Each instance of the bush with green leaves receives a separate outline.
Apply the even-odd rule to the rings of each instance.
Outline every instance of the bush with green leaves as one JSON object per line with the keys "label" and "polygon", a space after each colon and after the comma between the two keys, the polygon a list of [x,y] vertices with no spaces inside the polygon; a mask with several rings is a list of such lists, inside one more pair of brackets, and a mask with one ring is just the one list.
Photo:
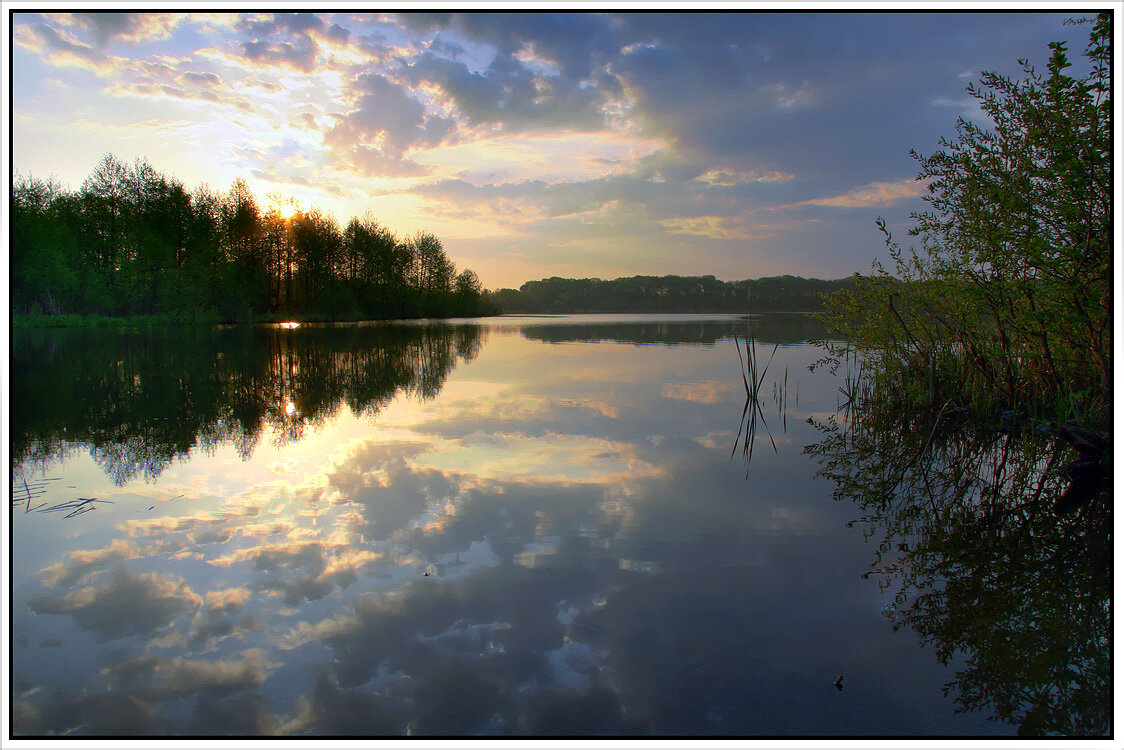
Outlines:
{"label": "bush with green leaves", "polygon": [[928,210],[912,214],[918,245],[904,250],[878,221],[885,236],[892,268],[876,263],[872,275],[856,277],[856,289],[832,295],[823,318],[850,342],[834,354],[861,358],[880,395],[913,407],[938,408],[948,403],[990,409],[1021,409],[1053,418],[1104,426],[1111,410],[1111,265],[1112,169],[1111,14],[1103,13],[1093,20],[1081,75],[1073,75],[1065,43],[1055,42],[1045,74],[1020,59],[1025,76],[1017,80],[989,72],[967,90],[991,121],[988,127],[960,118],[954,138],[942,140],[938,151],[926,156],[913,152],[927,187]]}

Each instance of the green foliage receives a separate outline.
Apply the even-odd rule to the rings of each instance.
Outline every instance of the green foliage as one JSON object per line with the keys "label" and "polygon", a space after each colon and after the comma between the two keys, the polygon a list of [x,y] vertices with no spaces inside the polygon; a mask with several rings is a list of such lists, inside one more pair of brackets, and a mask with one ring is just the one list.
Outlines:
{"label": "green foliage", "polygon": [[1103,13],[1093,24],[1086,55],[1090,72],[1079,78],[1069,76],[1065,44],[1055,43],[1046,76],[1022,60],[1026,77],[1015,81],[991,72],[968,90],[993,121],[990,129],[960,119],[955,139],[941,141],[941,149],[929,156],[914,155],[922,167],[918,178],[927,182],[929,210],[914,214],[918,247],[905,251],[885,233],[893,272],[876,263],[872,276],[856,277],[856,289],[832,296],[824,319],[850,342],[847,349],[861,355],[885,396],[895,392],[906,405],[935,408],[947,401],[993,410],[1020,408],[1057,419],[1076,419],[1103,426],[1111,405],[1111,92],[1110,87],[1111,17]]}
{"label": "green foliage", "polygon": [[492,302],[508,313],[630,312],[744,312],[767,311],[809,311],[822,309],[822,295],[850,287],[851,279],[832,281],[785,276],[728,282],[718,280],[714,276],[686,277],[670,275],[661,277],[646,276],[624,277],[613,280],[549,278],[525,283],[518,289],[499,289],[490,294]]}
{"label": "green foliage", "polygon": [[1112,523],[1109,439],[1097,430],[1111,429],[1111,99],[1108,64],[1111,58],[1111,16],[1104,13],[1092,24],[1085,77],[1069,77],[1065,46],[1053,43],[1047,76],[1039,75],[1023,60],[1026,77],[1016,82],[989,72],[970,91],[994,123],[989,130],[961,119],[956,136],[930,157],[918,156],[930,210],[913,215],[919,247],[903,251],[882,224],[893,272],[879,264],[850,291],[834,294],[822,318],[845,343],[829,343],[831,366],[848,366],[845,410],[823,426],[825,439],[805,450],[820,461],[820,475],[835,481],[837,498],[856,502],[867,538],[879,546],[870,574],[898,590],[886,613],[896,628],[909,627],[957,672],[946,688],[960,711],[984,710],[1026,735],[1096,736],[1111,733],[1112,660],[1111,655]]}
{"label": "green foliage", "polygon": [[70,325],[104,316],[131,319],[253,321],[276,316],[352,320],[382,318],[482,315],[497,313],[476,283],[456,286],[456,268],[435,236],[424,232],[402,243],[370,216],[351,220],[343,231],[329,215],[315,208],[285,216],[279,209],[292,201],[273,195],[270,208],[262,208],[244,180],[236,180],[228,192],[220,195],[203,186],[191,192],[141,159],[130,167],[107,154],[76,193],[69,193],[55,182],[17,176],[10,199],[11,217],[12,313],[42,323]]}

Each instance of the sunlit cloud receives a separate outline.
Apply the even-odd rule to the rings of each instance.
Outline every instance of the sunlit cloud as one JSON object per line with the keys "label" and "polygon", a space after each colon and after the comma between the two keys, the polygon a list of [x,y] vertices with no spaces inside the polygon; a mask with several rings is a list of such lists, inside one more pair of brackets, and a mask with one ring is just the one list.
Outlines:
{"label": "sunlit cloud", "polygon": [[70,33],[61,31],[45,24],[41,23],[30,25],[20,25],[12,30],[15,44],[40,55],[48,62],[55,67],[76,68],[90,71],[105,75],[111,75],[124,67],[126,63],[125,59],[108,55],[96,46],[80,41]]}
{"label": "sunlit cloud", "polygon": [[806,82],[794,87],[784,82],[766,87],[766,91],[774,98],[778,107],[785,110],[807,107],[815,102],[816,95],[815,88]]}
{"label": "sunlit cloud", "polygon": [[61,25],[73,28],[80,28],[92,34],[96,45],[102,48],[113,42],[126,42],[131,44],[165,39],[190,16],[180,13],[113,13],[100,11],[92,13],[78,13],[51,15]]}
{"label": "sunlit cloud", "polygon": [[204,596],[206,607],[209,611],[234,614],[240,611],[251,596],[250,592],[243,588],[230,588],[206,592]]}
{"label": "sunlit cloud", "polygon": [[425,464],[442,470],[469,474],[477,480],[513,480],[534,478],[541,481],[562,482],[590,482],[607,483],[626,478],[638,478],[659,475],[665,470],[640,458],[634,445],[582,435],[546,435],[542,437],[513,433],[488,436],[476,435],[472,441],[462,445],[458,450],[435,452],[424,457]]}
{"label": "sunlit cloud", "polygon": [[126,96],[156,100],[165,99],[175,99],[187,101],[197,101],[212,105],[227,106],[247,111],[252,109],[251,103],[243,98],[224,96],[210,88],[183,87],[167,84],[156,84],[138,83],[126,84],[118,83],[107,88],[106,93],[115,96]]}
{"label": "sunlit cloud", "polygon": [[803,201],[793,205],[815,205],[848,208],[886,207],[899,201],[919,197],[927,192],[926,182],[911,179],[897,182],[874,182],[836,196]]}
{"label": "sunlit cloud", "polygon": [[588,132],[563,130],[546,130],[533,133],[510,135],[497,133],[469,141],[413,152],[412,157],[418,163],[443,170],[476,185],[498,185],[529,180],[551,183],[562,181],[579,182],[635,172],[640,160],[666,147],[667,143],[660,139],[633,137],[613,131]]}
{"label": "sunlit cloud", "polygon": [[557,76],[562,72],[558,63],[536,49],[536,45],[532,42],[521,47],[514,55],[524,66],[535,73],[546,76]]}
{"label": "sunlit cloud", "polygon": [[795,175],[773,170],[742,170],[724,167],[719,167],[708,170],[695,179],[719,187],[728,187],[751,183],[763,183],[786,182],[793,179]]}
{"label": "sunlit cloud", "polygon": [[366,549],[360,550],[349,549],[344,543],[331,544],[321,540],[298,540],[294,541],[261,545],[236,550],[227,555],[211,558],[210,564],[223,567],[242,562],[248,562],[255,572],[261,574],[246,585],[249,590],[257,592],[273,592],[282,597],[286,604],[294,606],[303,601],[315,601],[323,598],[339,588],[345,588],[358,580],[357,573],[365,567],[382,559],[381,555]]}
{"label": "sunlit cloud", "polygon": [[114,539],[107,548],[95,550],[77,550],[67,554],[68,561],[55,563],[41,570],[39,574],[45,585],[52,587],[69,588],[87,579],[90,575],[101,571],[117,563],[138,557],[143,554],[137,546],[128,540]]}
{"label": "sunlit cloud", "polygon": [[745,220],[738,217],[718,216],[696,216],[661,219],[660,224],[673,234],[684,234],[704,237],[712,239],[739,240],[751,239],[755,236],[750,232]]}
{"label": "sunlit cloud", "polygon": [[289,192],[344,219],[370,211],[402,235],[424,229],[439,234],[451,256],[471,258],[486,287],[515,285],[534,277],[699,271],[746,279],[765,270],[839,277],[868,266],[873,243],[865,218],[840,214],[831,226],[800,223],[784,213],[809,207],[898,209],[923,193],[920,185],[899,179],[912,147],[922,151],[955,126],[955,114],[987,123],[962,86],[979,71],[1013,63],[1044,36],[1074,33],[1052,15],[991,17],[981,21],[994,45],[967,44],[954,15],[926,17],[926,39],[888,33],[897,19],[858,13],[832,17],[832,33],[820,38],[800,33],[788,14],[637,14],[149,13],[14,13],[12,26],[14,94],[12,111],[15,169],[78,185],[104,152],[126,152],[126,162],[140,156],[190,183],[226,184],[241,176],[259,193]]}

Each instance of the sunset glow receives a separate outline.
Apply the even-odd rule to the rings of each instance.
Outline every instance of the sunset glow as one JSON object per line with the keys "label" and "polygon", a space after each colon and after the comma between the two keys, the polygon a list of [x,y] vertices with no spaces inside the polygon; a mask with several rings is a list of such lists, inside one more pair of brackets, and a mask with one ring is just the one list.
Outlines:
{"label": "sunset glow", "polygon": [[439,236],[458,268],[473,268],[488,289],[556,275],[578,277],[644,274],[711,274],[731,280],[786,273],[834,279],[867,269],[882,245],[873,223],[880,214],[899,233],[922,204],[909,149],[927,152],[954,129],[957,116],[983,117],[963,89],[986,69],[1016,74],[1020,54],[1085,32],[1064,25],[1065,15],[1044,13],[634,14],[103,13],[24,12],[11,3],[13,167],[18,174],[51,177],[76,190],[106,152],[129,164],[140,157],[191,187],[204,183],[222,192],[241,176],[265,206],[272,195],[282,216],[318,207],[342,221],[369,214],[402,237],[423,229]]}

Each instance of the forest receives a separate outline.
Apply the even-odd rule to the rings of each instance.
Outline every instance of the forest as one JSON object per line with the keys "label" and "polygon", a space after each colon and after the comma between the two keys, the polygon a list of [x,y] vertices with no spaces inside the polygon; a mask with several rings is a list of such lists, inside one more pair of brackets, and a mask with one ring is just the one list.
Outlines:
{"label": "forest", "polygon": [[652,312],[719,312],[818,311],[823,309],[823,295],[854,288],[854,279],[822,280],[788,275],[738,281],[721,281],[711,275],[688,277],[670,275],[622,277],[612,280],[551,278],[527,282],[518,289],[499,289],[492,293],[492,300],[507,313]]}
{"label": "forest", "polygon": [[495,315],[476,274],[467,268],[458,272],[437,237],[425,231],[401,239],[369,214],[341,224],[316,207],[300,211],[291,199],[273,194],[262,205],[241,178],[224,194],[203,186],[189,192],[179,180],[161,173],[142,159],[129,166],[108,153],[75,193],[54,181],[19,175],[13,181],[10,203],[11,311],[16,316],[151,316],[188,322],[243,322],[293,317],[340,320]]}

